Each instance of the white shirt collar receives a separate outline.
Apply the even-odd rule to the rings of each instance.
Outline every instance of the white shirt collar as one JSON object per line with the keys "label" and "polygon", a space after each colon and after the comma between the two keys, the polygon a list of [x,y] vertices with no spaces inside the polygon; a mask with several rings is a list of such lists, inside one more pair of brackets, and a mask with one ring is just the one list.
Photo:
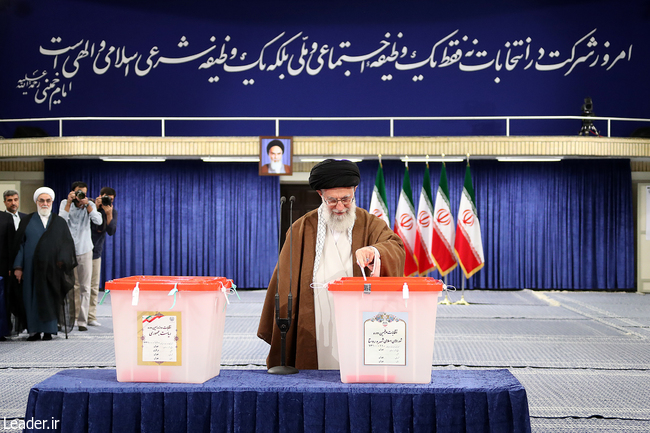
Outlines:
{"label": "white shirt collar", "polygon": [[10,215],[12,215],[15,227],[15,230],[19,230],[18,229],[20,222],[20,217],[17,211],[15,214],[11,212],[7,211]]}
{"label": "white shirt collar", "polygon": [[49,216],[46,217],[39,214],[38,214],[44,226],[44,228],[47,228],[47,224],[49,219]]}

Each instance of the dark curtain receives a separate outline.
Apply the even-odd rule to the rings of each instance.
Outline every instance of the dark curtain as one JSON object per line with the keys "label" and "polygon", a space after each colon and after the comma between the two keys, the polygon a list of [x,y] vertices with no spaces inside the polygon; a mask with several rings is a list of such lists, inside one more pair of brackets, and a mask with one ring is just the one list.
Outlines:
{"label": "dark curtain", "polygon": [[[276,261],[279,190],[278,177],[258,177],[256,164],[212,164],[195,161],[170,161],[163,163],[110,163],[94,160],[47,160],[45,164],[45,184],[55,189],[58,202],[66,196],[73,181],[82,180],[88,183],[91,197],[96,197],[103,186],[111,186],[117,190],[116,208],[119,212],[117,234],[107,239],[103,260],[103,280],[134,275],[208,275],[232,278],[239,287],[266,288]],[[491,161],[471,160],[471,168],[484,248],[485,267],[465,283],[467,289],[599,289],[614,290],[634,288],[634,237],[630,165],[628,160],[566,160],[556,163],[502,163]],[[383,161],[390,212],[393,220],[405,165],[397,161]],[[447,168],[452,211],[456,222],[466,163],[448,163]],[[377,160],[359,163],[362,179],[357,196],[359,207],[368,207],[378,165]],[[425,163],[409,163],[411,182],[416,208],[423,180]],[[430,171],[434,201],[440,175],[440,163],[430,163]],[[449,284],[461,288],[461,271],[459,267],[447,277]]]}
{"label": "dark curtain", "polygon": [[[555,163],[502,163],[495,161],[470,160],[471,170],[484,249],[485,267],[466,282],[466,288],[497,289],[602,289],[613,290],[634,288],[634,235],[630,160],[609,160],[565,160]],[[404,163],[397,161],[383,161],[392,227],[404,172]],[[463,185],[466,162],[446,164],[452,212],[456,221]],[[359,206],[368,208],[378,166],[377,160],[359,163],[362,178],[357,197]],[[417,209],[425,163],[409,163],[414,204]],[[434,202],[440,176],[441,163],[429,163]],[[448,283],[460,289],[462,272],[458,266],[448,277]],[[436,270],[429,275],[439,277]]]}
{"label": "dark curtain", "polygon": [[52,187],[57,195],[54,211],[58,213],[60,201],[68,196],[72,182],[80,180],[89,184],[89,197],[96,198],[102,186],[110,186],[116,190],[115,208],[118,212],[117,231],[114,237],[107,236],[102,265],[102,281],[134,275],[164,275],[185,276],[189,275],[220,276],[233,279],[237,286],[245,288],[266,288],[275,264],[278,247],[277,232],[279,217],[279,178],[270,176],[258,176],[258,164],[243,163],[229,164],[195,161],[169,161],[162,163],[120,163],[91,160],[45,160],[45,185]]}

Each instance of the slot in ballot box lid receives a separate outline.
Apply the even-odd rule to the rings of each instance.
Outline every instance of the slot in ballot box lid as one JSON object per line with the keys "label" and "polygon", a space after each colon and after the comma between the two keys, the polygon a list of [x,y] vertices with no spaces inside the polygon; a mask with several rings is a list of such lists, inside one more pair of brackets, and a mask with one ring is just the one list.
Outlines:
{"label": "slot in ballot box lid", "polygon": [[430,291],[443,291],[443,281],[428,277],[369,277],[365,279],[362,277],[344,277],[328,284],[328,291],[364,291],[365,284],[371,284],[371,291],[401,291],[405,282],[410,291],[419,291],[423,292]]}
{"label": "slot in ballot box lid", "polygon": [[137,284],[140,291],[168,291],[175,286],[178,291],[219,291],[225,288],[227,289],[232,288],[232,281],[223,277],[182,276],[181,276],[132,276],[108,281],[105,285],[107,290],[133,290]]}

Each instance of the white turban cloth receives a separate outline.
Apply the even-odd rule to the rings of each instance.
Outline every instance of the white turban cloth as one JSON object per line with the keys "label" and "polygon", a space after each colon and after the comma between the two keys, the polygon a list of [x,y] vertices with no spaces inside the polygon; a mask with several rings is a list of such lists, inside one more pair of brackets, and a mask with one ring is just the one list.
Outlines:
{"label": "white turban cloth", "polygon": [[53,202],[55,198],[55,194],[54,192],[51,188],[47,187],[40,187],[34,192],[34,196],[33,197],[35,203],[41,194],[49,194],[51,198]]}

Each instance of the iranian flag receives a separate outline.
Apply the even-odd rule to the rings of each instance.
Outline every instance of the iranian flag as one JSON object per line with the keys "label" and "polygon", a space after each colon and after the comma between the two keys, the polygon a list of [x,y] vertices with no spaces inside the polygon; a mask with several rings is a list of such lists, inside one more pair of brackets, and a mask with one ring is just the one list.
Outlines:
{"label": "iranian flag", "polygon": [[376,180],[371,199],[369,212],[374,215],[385,221],[389,228],[390,226],[389,212],[386,203],[387,203],[385,183],[382,166],[380,162],[376,176]]}
{"label": "iranian flag", "polygon": [[404,273],[405,276],[412,276],[418,273],[418,268],[417,260],[414,254],[414,250],[417,234],[417,228],[416,226],[408,166],[405,171],[403,182],[403,186],[399,197],[394,228],[395,233],[401,238],[404,244],[406,255]]}
{"label": "iranian flag", "polygon": [[419,199],[417,222],[417,235],[415,245],[415,255],[417,259],[420,275],[425,275],[435,267],[431,253],[433,233],[433,224],[432,220],[433,204],[430,183],[430,177],[428,164],[427,164],[424,175],[423,185],[421,191]]}
{"label": "iranian flag", "polygon": [[441,276],[445,276],[457,266],[456,258],[453,251],[454,239],[454,224],[453,217],[450,210],[449,193],[445,164],[443,162],[433,215],[432,252],[433,258],[436,265]]}
{"label": "iranian flag", "polygon": [[469,163],[468,163],[465,176],[463,191],[460,204],[454,248],[466,278],[469,278],[484,266],[484,258],[480,227],[479,221],[475,204],[475,196],[471,176]]}

